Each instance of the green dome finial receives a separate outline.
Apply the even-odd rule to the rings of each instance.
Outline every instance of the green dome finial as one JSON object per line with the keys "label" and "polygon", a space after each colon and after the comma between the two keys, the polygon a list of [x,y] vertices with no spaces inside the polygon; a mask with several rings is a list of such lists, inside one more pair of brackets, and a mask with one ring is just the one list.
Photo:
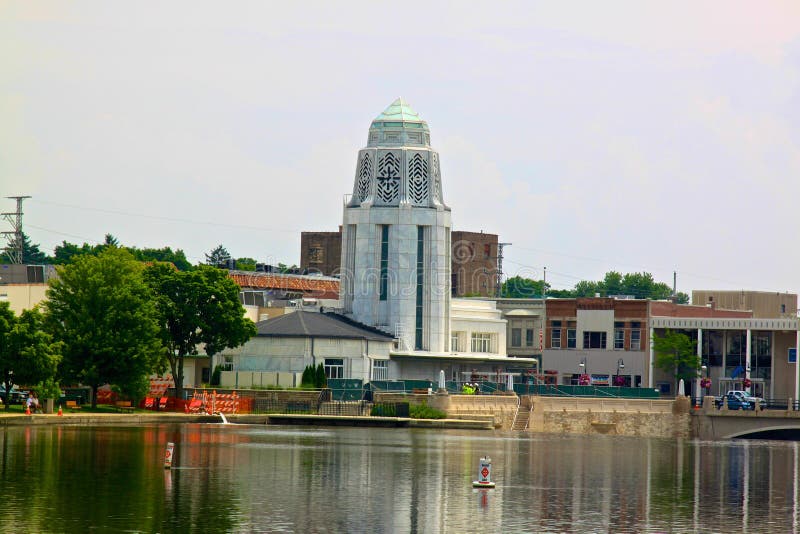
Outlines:
{"label": "green dome finial", "polygon": [[417,112],[413,110],[409,104],[401,97],[390,104],[379,116],[374,119],[377,121],[399,121],[420,122],[424,122]]}

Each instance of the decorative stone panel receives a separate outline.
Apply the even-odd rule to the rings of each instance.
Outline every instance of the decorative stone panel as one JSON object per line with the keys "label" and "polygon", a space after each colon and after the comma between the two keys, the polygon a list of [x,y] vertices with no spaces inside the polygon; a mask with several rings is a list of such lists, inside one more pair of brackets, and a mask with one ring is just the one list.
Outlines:
{"label": "decorative stone panel", "polygon": [[373,163],[372,157],[369,152],[363,152],[360,161],[358,170],[356,195],[358,202],[364,202],[369,197],[373,175],[374,164]]}
{"label": "decorative stone panel", "polygon": [[423,206],[428,204],[429,192],[429,170],[427,158],[427,154],[419,152],[408,152],[408,169],[407,173],[408,187],[408,198],[411,203],[415,205]]}
{"label": "decorative stone panel", "polygon": [[399,201],[402,170],[401,161],[401,155],[400,151],[379,151],[379,155],[376,178],[376,204],[385,205],[397,205]]}

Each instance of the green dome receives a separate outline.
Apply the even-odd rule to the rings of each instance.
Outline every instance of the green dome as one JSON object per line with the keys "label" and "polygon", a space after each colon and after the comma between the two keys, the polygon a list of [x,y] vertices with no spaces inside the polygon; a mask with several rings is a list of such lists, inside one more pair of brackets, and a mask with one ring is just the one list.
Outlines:
{"label": "green dome", "polygon": [[430,141],[430,132],[427,124],[413,108],[400,97],[393,102],[371,122],[368,146],[386,145],[417,145],[428,146]]}
{"label": "green dome", "polygon": [[412,109],[409,104],[401,98],[397,99],[384,110],[374,121],[383,121],[424,122],[417,112]]}

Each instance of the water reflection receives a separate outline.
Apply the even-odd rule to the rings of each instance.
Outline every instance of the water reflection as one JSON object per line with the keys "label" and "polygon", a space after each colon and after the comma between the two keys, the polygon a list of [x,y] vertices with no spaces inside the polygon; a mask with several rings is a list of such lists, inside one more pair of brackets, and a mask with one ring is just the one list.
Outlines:
{"label": "water reflection", "polygon": [[[0,514],[2,531],[47,531],[124,530],[154,532],[260,531],[279,532],[440,532],[459,531],[646,532],[678,531],[683,532],[798,532],[798,444],[794,442],[706,442],[597,436],[559,436],[345,428],[324,429],[226,425],[155,425],[142,427],[98,427],[10,428],[0,431],[0,479],[4,492]],[[492,456],[496,490],[473,490],[479,457]],[[175,443],[175,470],[163,470],[164,447],[169,440]]]}

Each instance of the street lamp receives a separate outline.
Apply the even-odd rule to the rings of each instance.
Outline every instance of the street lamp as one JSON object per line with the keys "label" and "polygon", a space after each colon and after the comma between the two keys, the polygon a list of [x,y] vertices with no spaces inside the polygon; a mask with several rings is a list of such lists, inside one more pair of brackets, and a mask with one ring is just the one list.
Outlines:
{"label": "street lamp", "polygon": [[616,377],[615,375],[614,385],[621,386],[625,383],[624,382],[622,378],[621,379],[620,371],[624,369],[625,365],[623,359],[619,357],[617,364]]}
{"label": "street lamp", "polygon": [[695,389],[697,394],[696,403],[697,407],[702,405],[703,392],[702,394],[702,381],[700,377],[708,377],[708,367],[705,365],[701,365],[699,375],[696,379],[696,384]]}
{"label": "street lamp", "polygon": [[583,357],[579,364],[580,372],[578,385],[589,385],[588,372],[587,358]]}

